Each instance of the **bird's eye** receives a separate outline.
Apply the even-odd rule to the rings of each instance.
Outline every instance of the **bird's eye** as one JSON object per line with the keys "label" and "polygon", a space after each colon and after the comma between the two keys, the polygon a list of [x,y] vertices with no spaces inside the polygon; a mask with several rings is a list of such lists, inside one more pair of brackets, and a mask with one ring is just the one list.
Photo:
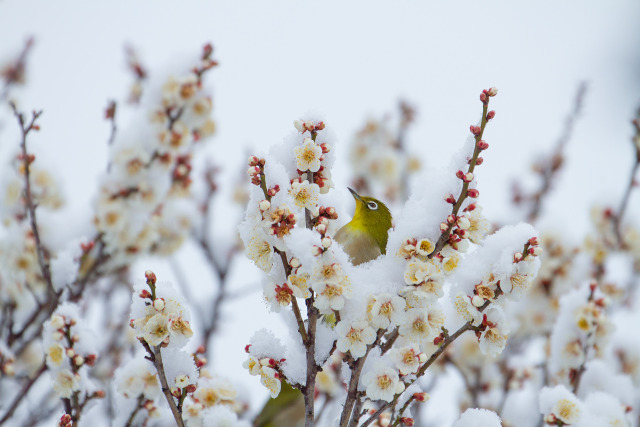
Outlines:
{"label": "bird's eye", "polygon": [[378,207],[377,203],[376,203],[372,201],[370,203],[369,201],[367,205],[368,207],[368,208],[372,210],[376,210]]}

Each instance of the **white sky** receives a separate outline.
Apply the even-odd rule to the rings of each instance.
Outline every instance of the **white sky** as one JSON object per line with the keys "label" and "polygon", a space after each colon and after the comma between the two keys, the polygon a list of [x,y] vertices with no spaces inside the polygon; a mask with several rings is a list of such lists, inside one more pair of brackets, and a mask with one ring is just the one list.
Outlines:
{"label": "white sky", "polygon": [[[0,0],[0,63],[15,55],[30,34],[37,42],[29,58],[28,87],[14,93],[23,109],[43,108],[42,132],[31,140],[31,149],[42,161],[57,166],[69,201],[68,215],[73,218],[89,215],[97,177],[105,169],[109,128],[102,115],[108,99],[123,98],[131,81],[124,62],[123,47],[126,42],[137,48],[150,73],[197,53],[205,42],[212,41],[220,66],[207,77],[214,90],[214,113],[220,130],[207,152],[235,181],[249,147],[274,144],[290,131],[292,120],[309,110],[320,110],[345,144],[367,117],[394,111],[401,96],[417,107],[419,120],[408,136],[409,144],[423,154],[427,167],[443,163],[467,138],[469,124],[476,123],[482,107],[477,97],[482,89],[495,85],[501,92],[491,103],[497,114],[484,136],[490,146],[478,175],[482,203],[489,218],[510,221],[508,205],[510,179],[527,174],[531,158],[552,145],[559,133],[581,79],[589,82],[584,112],[568,149],[567,165],[548,204],[555,209],[542,220],[577,237],[587,228],[588,206],[599,200],[617,204],[631,166],[630,121],[640,102],[640,1],[462,1],[440,2],[412,1],[192,1],[56,1]],[[17,129],[7,110],[0,106],[0,161],[17,146]],[[236,363],[241,354],[237,348],[216,349],[223,361]],[[345,160],[333,170],[337,186],[348,184]],[[234,325],[232,334],[244,343],[254,325],[244,323],[241,334]],[[637,215],[638,202],[633,202],[629,216]],[[271,318],[257,313],[255,323]],[[230,228],[221,220],[218,229]]]}

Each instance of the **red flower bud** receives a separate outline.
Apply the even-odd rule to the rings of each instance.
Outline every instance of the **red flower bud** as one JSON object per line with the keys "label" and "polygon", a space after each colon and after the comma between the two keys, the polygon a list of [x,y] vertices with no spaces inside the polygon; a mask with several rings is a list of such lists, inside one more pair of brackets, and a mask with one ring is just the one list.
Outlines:
{"label": "red flower bud", "polygon": [[486,118],[488,120],[492,120],[495,116],[495,112],[496,111],[492,110],[488,112]]}
{"label": "red flower bud", "polygon": [[538,237],[531,237],[528,242],[531,246],[535,246],[539,245],[539,241]]}
{"label": "red flower bud", "polygon": [[485,150],[489,148],[489,144],[485,141],[483,140],[481,140],[477,142],[477,146],[479,150]]}
{"label": "red flower bud", "polygon": [[403,417],[399,420],[406,426],[414,426],[414,420],[413,418]]}
{"label": "red flower bud", "polygon": [[482,157],[478,157],[476,161],[476,165],[478,165],[478,166],[482,164],[483,163],[483,159]]}
{"label": "red flower bud", "polygon": [[251,344],[247,344],[245,347],[245,352],[248,353],[249,353],[249,350],[251,346]]}
{"label": "red flower bud", "polygon": [[476,189],[470,189],[467,191],[467,195],[472,198],[477,198],[479,195],[479,191]]}
{"label": "red flower bud", "polygon": [[456,202],[456,200],[452,193],[450,195],[445,198],[445,201],[450,204],[455,204]]}

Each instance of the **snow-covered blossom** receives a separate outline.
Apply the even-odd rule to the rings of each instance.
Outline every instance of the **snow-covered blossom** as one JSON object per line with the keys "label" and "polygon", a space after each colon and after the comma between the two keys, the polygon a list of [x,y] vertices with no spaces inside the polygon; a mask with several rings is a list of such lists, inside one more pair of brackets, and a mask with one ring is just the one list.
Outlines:
{"label": "snow-covered blossom", "polygon": [[262,232],[256,230],[250,239],[249,243],[246,246],[245,252],[248,258],[252,260],[261,270],[268,272],[271,270],[273,263],[273,249],[270,243],[266,239]]}
{"label": "snow-covered blossom", "polygon": [[320,165],[322,153],[322,148],[318,145],[310,138],[306,137],[304,140],[302,145],[294,148],[296,160],[297,169],[303,172],[307,171],[314,172],[318,172]]}
{"label": "snow-covered blossom", "polygon": [[260,374],[261,378],[261,382],[269,391],[272,398],[276,398],[279,394],[281,389],[281,383],[278,372],[274,369],[269,367],[262,367]]}
{"label": "snow-covered blossom", "polygon": [[509,329],[506,317],[502,309],[497,306],[490,306],[484,313],[484,323],[486,327],[479,337],[479,345],[480,349],[483,354],[494,355],[500,354],[505,348],[508,336]]}
{"label": "snow-covered blossom", "polygon": [[[182,296],[177,293],[169,283],[161,282],[157,284],[156,299],[151,303],[151,295],[145,290],[139,290],[133,297],[131,325],[137,337],[142,338],[151,346],[156,346],[164,342],[168,343],[172,347],[182,347],[193,335],[189,320],[190,315]],[[163,301],[162,305],[155,303],[155,301]]]}
{"label": "snow-covered blossom", "polygon": [[541,390],[539,397],[539,408],[540,412],[544,417],[546,421],[559,420],[565,424],[572,425],[578,423],[582,418],[584,411],[583,405],[577,397],[562,385],[558,385],[552,388],[546,387]]}
{"label": "snow-covered blossom", "polygon": [[366,389],[366,396],[372,400],[384,400],[390,403],[393,399],[395,394],[400,393],[405,389],[404,383],[400,381],[398,371],[383,364],[379,364],[363,375],[361,380],[363,385]]}
{"label": "snow-covered blossom", "polygon": [[360,320],[354,321],[342,321],[337,324],[335,328],[338,335],[337,345],[337,349],[343,352],[350,352],[353,358],[356,359],[365,355],[367,346],[371,344],[375,341],[376,335],[374,331],[366,321]]}
{"label": "snow-covered blossom", "polygon": [[305,180],[301,182],[296,180],[292,182],[291,187],[290,194],[293,199],[296,206],[309,209],[316,205],[318,201],[318,195],[320,194],[320,190],[317,184],[310,184],[309,181]]}
{"label": "snow-covered blossom", "polygon": [[388,294],[378,294],[380,295],[373,296],[368,305],[370,307],[368,311],[369,320],[374,327],[381,329],[386,329],[390,324],[395,325],[399,325],[404,321],[405,315],[404,310],[406,306],[406,301],[402,298],[398,296],[392,296]]}
{"label": "snow-covered blossom", "polygon": [[423,308],[413,308],[407,311],[404,323],[400,326],[399,331],[400,335],[405,337],[411,341],[420,343],[426,340],[430,340],[439,335],[444,324],[444,315],[441,309],[437,306],[433,306],[427,309]]}
{"label": "snow-covered blossom", "polygon": [[70,398],[73,393],[80,391],[81,381],[80,374],[72,372],[70,369],[61,369],[53,372],[53,388],[57,395],[62,398]]}
{"label": "snow-covered blossom", "polygon": [[152,400],[156,398],[160,392],[160,386],[155,369],[149,361],[142,359],[133,359],[117,370],[115,374],[115,381],[118,392],[129,398],[136,398],[142,395],[147,399]]}
{"label": "snow-covered blossom", "polygon": [[397,348],[392,348],[390,351],[390,357],[402,375],[408,375],[417,372],[420,365],[420,359],[423,354],[418,345],[410,345]]}

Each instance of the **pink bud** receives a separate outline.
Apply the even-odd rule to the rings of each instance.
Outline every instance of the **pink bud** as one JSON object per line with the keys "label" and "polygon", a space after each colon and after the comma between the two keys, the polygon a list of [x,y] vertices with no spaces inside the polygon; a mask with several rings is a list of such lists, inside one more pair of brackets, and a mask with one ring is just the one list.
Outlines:
{"label": "pink bud", "polygon": [[487,119],[488,120],[492,120],[495,116],[495,112],[496,111],[492,110],[488,112],[486,117]]}
{"label": "pink bud", "polygon": [[472,198],[477,198],[479,195],[479,191],[476,189],[470,189],[467,191],[467,195]]}
{"label": "pink bud", "polygon": [[449,225],[446,223],[444,222],[440,224],[440,228],[441,232],[445,232],[449,229]]}
{"label": "pink bud", "polygon": [[450,204],[455,204],[456,202],[456,200],[452,193],[450,195],[445,198],[445,201]]}
{"label": "pink bud", "polygon": [[488,91],[488,95],[491,97],[493,97],[497,95],[498,91],[498,89],[494,87],[491,87]]}
{"label": "pink bud", "polygon": [[456,221],[456,216],[452,214],[451,214],[447,216],[447,223],[450,224],[454,224]]}
{"label": "pink bud", "polygon": [[476,161],[476,165],[481,165],[483,163],[483,159],[482,157],[478,157]]}
{"label": "pink bud", "polygon": [[251,166],[257,166],[259,163],[259,159],[257,156],[253,155],[249,157],[248,164]]}
{"label": "pink bud", "polygon": [[528,240],[530,241],[528,241],[531,246],[538,246],[539,244],[539,242],[538,237],[533,237]]}
{"label": "pink bud", "polygon": [[413,396],[414,400],[421,402],[424,402],[428,400],[429,398],[429,394],[425,392],[416,392],[418,393],[414,393]]}
{"label": "pink bud", "polygon": [[322,255],[324,251],[323,250],[321,247],[317,246],[313,246],[312,249],[312,253],[314,256],[318,256]]}
{"label": "pink bud", "polygon": [[245,347],[245,352],[248,353],[249,353],[249,352],[251,345],[252,344],[247,344]]}
{"label": "pink bud", "polygon": [[489,148],[489,144],[485,141],[484,140],[480,140],[479,142],[478,140],[477,146],[479,150],[485,150]]}
{"label": "pink bud", "polygon": [[460,179],[464,179],[465,174],[464,173],[462,170],[460,170],[456,172],[456,177]]}
{"label": "pink bud", "polygon": [[472,125],[471,124],[470,129],[471,133],[475,135],[476,136],[480,135],[482,132],[482,131],[481,127]]}
{"label": "pink bud", "polygon": [[522,253],[518,252],[516,252],[513,257],[514,263],[516,263],[520,262],[523,258],[523,257]]}
{"label": "pink bud", "polygon": [[486,92],[484,92],[480,94],[480,99],[482,103],[486,102],[487,96],[485,93]]}
{"label": "pink bud", "polygon": [[470,182],[472,181],[474,177],[473,173],[469,172],[464,175],[463,180],[465,182]]}
{"label": "pink bud", "polygon": [[147,284],[155,284],[157,279],[156,280],[156,276],[151,270],[147,270],[145,273],[145,277],[147,281]]}
{"label": "pink bud", "polygon": [[412,418],[407,417],[403,417],[399,420],[406,426],[414,426],[414,419]]}

